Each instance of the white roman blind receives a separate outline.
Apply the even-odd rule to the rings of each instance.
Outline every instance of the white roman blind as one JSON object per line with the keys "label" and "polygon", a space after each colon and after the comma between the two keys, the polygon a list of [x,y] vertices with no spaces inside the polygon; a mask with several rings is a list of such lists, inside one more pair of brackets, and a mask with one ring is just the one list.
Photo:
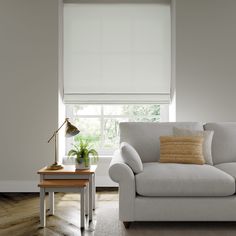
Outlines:
{"label": "white roman blind", "polygon": [[165,0],[147,1],[122,1],[122,3],[107,0],[102,2],[96,1],[89,2],[71,1],[64,1],[64,103],[71,103],[169,103],[170,99],[171,65],[171,28],[170,1]]}

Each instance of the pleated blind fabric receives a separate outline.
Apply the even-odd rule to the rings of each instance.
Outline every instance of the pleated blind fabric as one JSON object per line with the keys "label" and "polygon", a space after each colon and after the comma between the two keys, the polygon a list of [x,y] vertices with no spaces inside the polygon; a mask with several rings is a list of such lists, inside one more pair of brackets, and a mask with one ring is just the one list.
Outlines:
{"label": "pleated blind fabric", "polygon": [[123,3],[106,1],[102,3],[79,3],[64,3],[64,99],[65,103],[150,103],[168,103],[170,99],[171,55],[171,44],[170,1],[153,1],[148,3],[142,2],[127,2]]}

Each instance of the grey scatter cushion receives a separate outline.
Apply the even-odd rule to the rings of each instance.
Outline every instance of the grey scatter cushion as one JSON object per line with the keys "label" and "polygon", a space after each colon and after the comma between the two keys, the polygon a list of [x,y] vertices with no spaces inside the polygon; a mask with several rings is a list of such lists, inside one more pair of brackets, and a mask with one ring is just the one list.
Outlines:
{"label": "grey scatter cushion", "polygon": [[143,171],[143,165],[140,157],[136,150],[129,144],[125,142],[122,142],[120,146],[121,155],[125,163],[130,166],[130,167],[136,175],[137,174]]}
{"label": "grey scatter cushion", "polygon": [[212,154],[212,142],[214,131],[199,131],[186,129],[176,128],[178,127],[173,127],[173,135],[176,136],[203,136],[204,139],[203,144],[203,154],[206,164],[213,165]]}

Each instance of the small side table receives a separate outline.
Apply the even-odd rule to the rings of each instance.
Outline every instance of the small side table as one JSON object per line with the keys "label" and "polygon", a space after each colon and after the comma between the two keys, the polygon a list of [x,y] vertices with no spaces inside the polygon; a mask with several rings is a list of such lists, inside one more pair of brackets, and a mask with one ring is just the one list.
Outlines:
{"label": "small side table", "polygon": [[[84,228],[85,224],[85,197],[86,189],[88,185],[89,181],[87,180],[58,180],[52,179],[54,180],[44,180],[40,182],[38,186],[40,187],[40,219],[41,227],[45,227],[46,225],[46,216],[45,211],[46,213],[45,202],[45,193],[48,192],[75,192],[79,192],[81,197],[80,200],[80,216],[81,214],[80,220],[81,222],[79,227]],[[86,204],[88,204],[88,201],[86,201]]]}
{"label": "small side table", "polygon": [[[42,182],[46,180],[64,180],[69,182],[71,180],[79,180],[83,179],[84,180],[88,180],[88,194],[89,202],[88,200],[89,221],[92,221],[92,214],[95,207],[95,171],[97,167],[97,165],[91,165],[90,169],[82,170],[75,170],[75,166],[73,165],[65,165],[63,169],[57,170],[49,170],[45,167],[41,169],[37,172],[40,176],[40,182]],[[49,214],[54,215],[54,192],[50,190],[49,195]]]}

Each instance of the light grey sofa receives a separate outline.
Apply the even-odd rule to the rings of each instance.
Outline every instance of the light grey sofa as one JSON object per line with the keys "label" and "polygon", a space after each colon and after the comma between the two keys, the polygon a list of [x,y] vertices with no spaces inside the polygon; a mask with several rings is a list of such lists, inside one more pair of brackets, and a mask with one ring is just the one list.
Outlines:
{"label": "light grey sofa", "polygon": [[[131,168],[126,164],[120,154],[119,150],[116,151],[110,165],[109,172],[111,179],[119,184],[119,219],[128,227],[130,222],[137,221],[236,221],[236,198],[235,193],[236,163],[236,123],[208,123],[204,125],[194,122],[153,123],[141,122],[125,122],[120,124],[120,141],[129,143],[135,148],[140,156],[143,163],[143,171],[135,175]],[[159,136],[172,135],[174,125],[176,127],[197,130],[214,130],[212,145],[213,166],[207,164],[203,165],[164,163],[159,163]]]}

